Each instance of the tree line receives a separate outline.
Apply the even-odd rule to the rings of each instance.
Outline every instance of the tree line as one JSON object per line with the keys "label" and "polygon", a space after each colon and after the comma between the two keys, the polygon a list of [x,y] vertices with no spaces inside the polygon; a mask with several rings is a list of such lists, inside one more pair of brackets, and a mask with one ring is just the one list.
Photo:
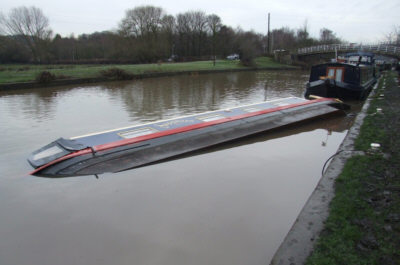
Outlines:
{"label": "tree line", "polygon": [[[224,58],[230,54],[239,54],[243,63],[250,63],[255,56],[268,53],[268,36],[251,31],[245,31],[240,28],[233,28],[223,24],[220,17],[215,14],[207,14],[202,11],[188,11],[174,16],[166,13],[162,7],[148,6],[140,6],[126,10],[125,16],[121,19],[117,30],[97,32],[89,34],[82,34],[76,37],[72,35],[67,37],[52,33],[48,19],[38,7],[18,7],[11,10],[7,15],[0,13],[0,63],[145,63],[169,60],[178,61],[207,60],[218,58]],[[296,30],[285,27],[273,30],[270,34],[272,49],[289,50],[305,46],[319,44],[328,44],[342,42],[331,30],[325,28],[321,29],[319,39],[314,38],[309,35],[307,21],[303,26]]]}

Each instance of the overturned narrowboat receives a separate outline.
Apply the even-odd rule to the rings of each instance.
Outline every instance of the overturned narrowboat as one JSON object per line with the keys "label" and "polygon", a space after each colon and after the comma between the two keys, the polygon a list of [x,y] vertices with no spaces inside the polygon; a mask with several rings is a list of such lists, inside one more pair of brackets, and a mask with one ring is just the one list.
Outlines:
{"label": "overturned narrowboat", "polygon": [[324,97],[338,98],[344,100],[348,99],[361,100],[365,99],[367,97],[376,81],[373,54],[369,53],[363,53],[359,52],[347,54],[344,58],[339,59],[335,62],[320,64],[312,66],[309,81],[306,86],[305,98],[309,98],[310,95],[314,95]]}
{"label": "overturned narrowboat", "polygon": [[39,149],[31,154],[27,161],[36,169],[31,174],[40,176],[55,177],[61,177],[87,175],[95,175],[107,172],[117,172],[141,166],[192,151],[290,124],[334,113],[340,112],[342,105],[333,99],[324,98],[309,100],[293,97],[289,97],[238,107],[177,118],[123,128],[66,139],[61,138]]}

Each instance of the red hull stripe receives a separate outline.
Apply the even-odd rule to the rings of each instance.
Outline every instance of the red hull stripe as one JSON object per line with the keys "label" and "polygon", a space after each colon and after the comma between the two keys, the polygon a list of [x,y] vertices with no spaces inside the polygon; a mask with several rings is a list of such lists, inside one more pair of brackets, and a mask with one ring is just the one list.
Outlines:
{"label": "red hull stripe", "polygon": [[31,175],[33,175],[38,172],[50,166],[65,160],[75,157],[83,155],[92,153],[92,151],[90,148],[86,148],[69,154],[52,161],[40,167],[29,173]]}
{"label": "red hull stripe", "polygon": [[[170,135],[176,134],[198,129],[205,128],[211,126],[228,122],[275,112],[287,109],[313,104],[319,102],[329,101],[333,101],[333,99],[327,98],[321,98],[319,99],[311,100],[300,103],[292,104],[286,106],[282,106],[265,110],[258,111],[244,114],[232,117],[229,117],[213,121],[206,122],[177,128],[137,137],[129,139],[126,139],[110,143],[94,146],[93,149],[95,151],[101,151],[135,143],[148,140]],[[74,152],[50,162],[36,169],[30,173],[32,175],[50,166],[65,160],[75,157],[83,155],[92,153],[92,148],[88,148]]]}

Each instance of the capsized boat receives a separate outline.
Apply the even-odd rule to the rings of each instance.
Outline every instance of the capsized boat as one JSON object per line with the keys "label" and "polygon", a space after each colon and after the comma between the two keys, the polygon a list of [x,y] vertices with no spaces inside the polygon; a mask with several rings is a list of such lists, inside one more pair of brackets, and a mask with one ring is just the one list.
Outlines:
{"label": "capsized boat", "polygon": [[330,114],[340,112],[342,104],[331,98],[321,98],[310,100],[294,97],[288,97],[244,106],[181,117],[128,127],[66,139],[61,138],[33,152],[28,159],[29,163],[36,169],[30,174],[48,177],[62,177],[88,175],[95,175],[107,172],[117,172],[141,166],[185,153],[272,129],[298,122]]}
{"label": "capsized boat", "polygon": [[307,98],[311,95],[325,97],[338,98],[344,100],[350,99],[355,100],[362,100],[367,97],[376,81],[376,76],[375,72],[373,55],[372,53],[358,52],[356,53],[350,53],[334,62],[325,63],[312,66],[310,74],[309,81],[306,85],[305,97]]}

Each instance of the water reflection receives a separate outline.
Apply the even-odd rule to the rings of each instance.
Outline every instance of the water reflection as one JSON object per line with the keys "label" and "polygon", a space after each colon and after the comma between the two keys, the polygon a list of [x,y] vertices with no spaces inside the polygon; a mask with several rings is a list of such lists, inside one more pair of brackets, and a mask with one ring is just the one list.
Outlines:
{"label": "water reflection", "polygon": [[[138,80],[134,82],[124,82],[110,83],[102,85],[99,88],[106,91],[110,95],[120,97],[121,101],[125,104],[125,109],[134,122],[138,116],[146,120],[154,120],[168,118],[178,113],[185,114],[203,112],[243,104],[266,100],[273,98],[287,96],[301,96],[303,92],[303,84],[306,80],[298,79],[298,72],[239,72],[237,73],[224,73],[208,75],[185,75],[178,78],[174,77],[167,77],[155,79],[143,80]],[[266,88],[269,86],[271,91]]]}
{"label": "water reflection", "polygon": [[[169,77],[121,82],[104,83],[99,85],[75,86],[69,86],[53,88],[41,88],[29,90],[21,90],[9,92],[0,92],[0,98],[8,102],[14,113],[21,112],[39,121],[45,118],[53,118],[58,99],[76,97],[73,92],[79,89],[77,93],[82,100],[77,99],[65,108],[82,108],[86,100],[98,100],[98,108],[94,111],[101,111],[102,106],[100,98],[104,95],[108,98],[108,104],[123,104],[123,108],[132,121],[143,120],[157,120],[181,114],[195,113],[207,111],[279,97],[290,96],[302,96],[305,81],[304,77],[299,79],[299,73],[295,71],[283,72],[245,72],[193,75],[185,75],[177,77]],[[90,93],[82,93],[83,90]],[[85,111],[91,111],[85,107]],[[16,97],[16,102],[12,99]]]}
{"label": "water reflection", "polygon": [[51,118],[55,111],[56,105],[55,98],[52,94],[54,93],[44,92],[38,92],[30,94],[25,94],[25,96],[20,96],[16,97],[8,95],[1,99],[8,104],[9,112],[15,119],[26,117],[31,117],[36,119],[39,121],[43,119]]}
{"label": "water reflection", "polygon": [[110,83],[100,87],[111,93],[120,97],[124,104],[129,116],[134,118],[138,116],[148,119],[162,119],[174,114],[177,108],[185,110],[183,114],[214,110],[220,108],[221,104],[229,100],[244,99],[253,93],[256,85],[256,73],[253,72],[244,74],[240,73],[216,74],[212,75],[185,75],[178,78],[174,77],[166,77],[158,79],[140,80],[133,82]]}

